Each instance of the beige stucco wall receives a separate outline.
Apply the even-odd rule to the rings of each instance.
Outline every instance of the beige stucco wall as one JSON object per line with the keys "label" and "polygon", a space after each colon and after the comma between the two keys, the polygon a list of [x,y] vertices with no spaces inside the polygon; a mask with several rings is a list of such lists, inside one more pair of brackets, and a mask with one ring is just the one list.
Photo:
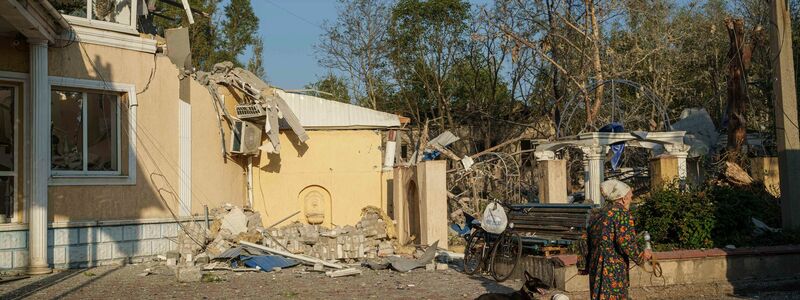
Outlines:
{"label": "beige stucco wall", "polygon": [[361,209],[368,205],[384,208],[386,189],[385,178],[381,172],[382,157],[380,132],[371,130],[322,130],[308,132],[310,138],[307,142],[307,146],[293,146],[297,140],[293,133],[285,131],[280,134],[281,152],[278,156],[264,152],[254,161],[254,208],[261,213],[267,226],[298,211],[302,211],[287,222],[295,221],[306,222],[304,204],[297,198],[304,189],[310,186],[321,186],[330,196],[329,207],[326,207],[326,223],[333,225],[354,225],[360,218]]}
{"label": "beige stucco wall", "polygon": [[[49,213],[51,221],[112,220],[171,217],[170,209],[177,214],[178,172],[178,107],[179,87],[178,70],[165,56],[90,44],[75,43],[64,48],[49,48],[49,75],[54,76],[132,84],[136,87],[138,104],[137,111],[137,179],[135,185],[108,186],[51,186],[49,190]],[[245,200],[245,178],[242,166],[234,160],[222,158],[220,144],[220,137],[215,114],[209,93],[204,87],[193,81],[191,87],[192,123],[192,213],[202,214],[204,204],[214,208],[225,202],[243,206]],[[25,44],[19,49],[0,46],[0,56],[12,58],[0,60],[0,71],[28,72],[28,56]],[[133,139],[123,129],[122,139]]]}

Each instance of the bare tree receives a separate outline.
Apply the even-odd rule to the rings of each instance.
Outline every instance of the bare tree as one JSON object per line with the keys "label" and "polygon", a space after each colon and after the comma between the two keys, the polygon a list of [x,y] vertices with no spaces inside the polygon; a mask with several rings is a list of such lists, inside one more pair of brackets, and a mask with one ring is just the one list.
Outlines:
{"label": "bare tree", "polygon": [[366,106],[375,109],[379,108],[384,85],[383,81],[386,76],[385,69],[388,55],[387,32],[389,27],[390,11],[386,1],[376,0],[339,0],[338,17],[333,23],[327,23],[323,25],[324,31],[316,47],[320,64],[326,67],[343,72],[348,75],[354,98]]}

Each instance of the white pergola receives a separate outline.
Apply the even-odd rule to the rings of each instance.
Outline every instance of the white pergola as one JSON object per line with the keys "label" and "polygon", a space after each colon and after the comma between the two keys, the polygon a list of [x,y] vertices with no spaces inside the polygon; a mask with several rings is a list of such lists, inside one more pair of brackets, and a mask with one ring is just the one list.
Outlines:
{"label": "white pergola", "polygon": [[579,149],[585,154],[583,159],[585,171],[585,194],[587,199],[602,205],[604,200],[601,195],[600,184],[604,179],[604,161],[610,145],[623,142],[628,146],[644,148],[654,150],[658,155],[662,150],[678,159],[678,180],[685,181],[687,174],[686,160],[690,146],[683,143],[686,131],[670,131],[666,132],[628,132],[624,133],[590,132],[568,137],[549,143],[539,145],[535,148],[534,155],[538,161],[556,160],[555,152],[566,147],[574,147]]}

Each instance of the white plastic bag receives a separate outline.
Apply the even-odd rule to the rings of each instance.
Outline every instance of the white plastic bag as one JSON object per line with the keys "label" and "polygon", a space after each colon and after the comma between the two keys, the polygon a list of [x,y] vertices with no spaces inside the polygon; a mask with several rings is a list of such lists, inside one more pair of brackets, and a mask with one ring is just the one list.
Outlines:
{"label": "white plastic bag", "polygon": [[483,218],[481,225],[482,228],[489,233],[498,234],[502,233],[505,230],[508,223],[507,216],[503,207],[495,202],[493,202],[488,205],[484,211]]}

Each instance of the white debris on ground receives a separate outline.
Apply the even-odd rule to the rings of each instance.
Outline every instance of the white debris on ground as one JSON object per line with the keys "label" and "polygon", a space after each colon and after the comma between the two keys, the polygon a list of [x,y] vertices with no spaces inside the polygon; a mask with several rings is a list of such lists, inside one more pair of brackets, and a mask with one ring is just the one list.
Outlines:
{"label": "white debris on ground", "polygon": [[[334,268],[327,274],[331,277],[359,275],[361,272],[356,269],[341,269],[346,266],[338,263],[356,264],[375,259],[397,257],[402,254],[410,258],[418,250],[407,246],[398,248],[394,222],[386,213],[375,207],[365,207],[362,211],[362,217],[356,225],[336,226],[330,229],[324,226],[304,224],[296,222],[277,228],[264,228],[260,214],[247,207],[241,208],[230,204],[210,210],[208,229],[203,222],[185,223],[181,228],[178,238],[178,251],[171,251],[162,257],[168,267],[173,267],[178,281],[185,282],[200,281],[203,277],[201,273],[211,271],[260,271],[259,267],[245,267],[240,257],[248,257],[277,255],[309,266],[307,270],[324,271],[324,267]],[[446,265],[434,265],[432,270],[446,270]],[[281,270],[280,267],[263,271]]]}

